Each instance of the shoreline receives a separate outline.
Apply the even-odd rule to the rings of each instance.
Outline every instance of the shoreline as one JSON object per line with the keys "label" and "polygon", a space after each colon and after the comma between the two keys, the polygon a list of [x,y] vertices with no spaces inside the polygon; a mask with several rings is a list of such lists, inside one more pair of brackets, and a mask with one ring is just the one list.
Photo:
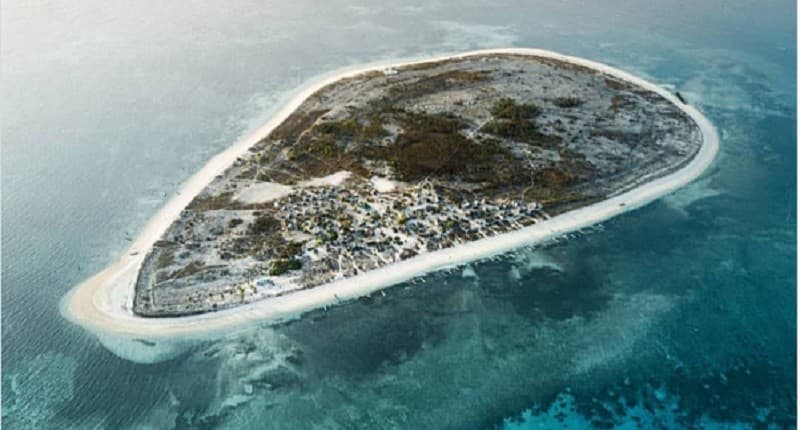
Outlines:
{"label": "shoreline", "polygon": [[[533,245],[600,222],[653,201],[687,184],[700,176],[713,161],[719,146],[717,133],[712,124],[695,108],[683,103],[667,90],[615,68],[591,61],[543,50],[522,48],[480,50],[413,61],[387,61],[353,67],[323,75],[302,87],[263,125],[214,157],[182,186],[179,192],[159,210],[120,259],[73,289],[61,300],[60,311],[65,318],[97,335],[108,348],[121,355],[119,340],[136,341],[139,349],[148,344],[141,339],[184,340],[242,327],[248,323],[275,324],[294,319],[309,311],[370,294],[382,289],[430,272],[450,268],[526,246]],[[690,162],[673,172],[599,202],[557,215],[549,219],[515,231],[504,233],[400,261],[348,278],[300,291],[220,311],[187,316],[150,318],[138,316],[132,313],[133,289],[139,269],[147,252],[198,193],[251,147],[284,121],[308,97],[324,86],[344,78],[375,70],[472,56],[500,53],[538,56],[577,64],[614,76],[657,93],[673,103],[693,119],[700,129],[703,137],[702,145]],[[129,342],[124,351],[131,352]]]}

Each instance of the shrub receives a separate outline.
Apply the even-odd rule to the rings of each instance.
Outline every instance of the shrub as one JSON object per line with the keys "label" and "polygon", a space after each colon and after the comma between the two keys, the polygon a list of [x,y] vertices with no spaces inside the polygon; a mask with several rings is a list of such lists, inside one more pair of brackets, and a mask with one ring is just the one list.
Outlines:
{"label": "shrub", "polygon": [[290,259],[279,259],[274,261],[270,270],[269,274],[272,276],[278,276],[284,274],[289,271],[301,269],[302,265],[300,261],[291,257]]}
{"label": "shrub", "polygon": [[281,227],[280,222],[271,215],[269,214],[260,214],[255,220],[249,227],[249,231],[251,235],[257,235],[262,236],[270,234],[279,231]]}
{"label": "shrub", "polygon": [[495,118],[496,119],[503,119],[519,121],[521,120],[533,118],[539,115],[542,111],[537,106],[530,104],[517,104],[512,98],[502,98],[496,102],[490,111]]}

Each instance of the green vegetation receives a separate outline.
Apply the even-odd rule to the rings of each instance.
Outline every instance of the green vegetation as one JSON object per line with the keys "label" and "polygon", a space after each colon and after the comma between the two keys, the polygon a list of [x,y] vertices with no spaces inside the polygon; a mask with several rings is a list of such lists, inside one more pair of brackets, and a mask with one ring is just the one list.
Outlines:
{"label": "green vegetation", "polygon": [[292,241],[288,243],[283,247],[279,256],[280,259],[289,259],[293,258],[301,253],[303,249],[303,242]]}
{"label": "green vegetation", "polygon": [[518,122],[534,118],[541,113],[541,109],[534,105],[525,103],[521,104],[517,104],[512,98],[502,98],[494,104],[490,111],[495,119],[504,119]]}
{"label": "green vegetation", "polygon": [[363,141],[370,140],[386,136],[386,130],[383,128],[379,113],[363,120],[364,125],[358,120],[351,118],[335,121],[329,121],[323,122],[315,126],[312,130],[312,134],[316,136],[321,135],[331,141],[345,144],[349,141],[354,139]]}
{"label": "green vegetation", "polygon": [[294,258],[281,258],[273,262],[269,274],[272,276],[278,276],[284,274],[289,271],[294,270],[298,270],[302,267],[302,263],[298,260]]}
{"label": "green vegetation", "polygon": [[359,124],[355,119],[350,118],[345,120],[335,121],[328,121],[320,123],[314,127],[314,131],[324,134],[329,134],[338,139],[343,138],[351,138],[357,136],[360,132],[362,127]]}
{"label": "green vegetation", "polygon": [[497,101],[490,110],[494,118],[483,126],[480,131],[500,137],[512,139],[525,142],[528,138],[541,136],[533,119],[541,113],[540,109],[534,105],[528,104],[518,104],[512,99],[508,98],[504,98]]}
{"label": "green vegetation", "polygon": [[243,223],[243,220],[239,218],[232,218],[228,223],[228,228],[232,229]]}
{"label": "green vegetation", "polygon": [[505,121],[493,120],[488,122],[481,128],[480,132],[491,134],[500,137],[521,141],[525,141],[529,138],[534,135],[540,134],[535,123],[526,120],[520,121]]}
{"label": "green vegetation", "polygon": [[340,150],[333,137],[329,135],[313,136],[307,143],[299,145],[296,150],[292,152],[292,158],[297,159],[303,155],[312,155],[318,157],[325,157],[326,159],[337,158],[340,156]]}

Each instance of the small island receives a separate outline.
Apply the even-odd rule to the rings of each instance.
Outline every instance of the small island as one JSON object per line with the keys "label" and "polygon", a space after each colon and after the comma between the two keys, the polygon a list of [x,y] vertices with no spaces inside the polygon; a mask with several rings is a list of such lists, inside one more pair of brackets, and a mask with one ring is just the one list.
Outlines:
{"label": "small island", "polygon": [[508,52],[489,52],[367,71],[338,79],[314,91],[274,128],[241,153],[185,206],[145,254],[135,279],[132,312],[139,317],[175,317],[214,312],[291,295],[442,251],[545,223],[548,219],[610,199],[681,170],[693,160],[705,141],[702,130],[679,101],[614,74],[556,57]]}
{"label": "small island", "polygon": [[60,302],[63,317],[91,331],[111,352],[131,361],[150,363],[175,357],[199,342],[235,331],[288,322],[309,312],[357,299],[437,270],[452,269],[522,247],[541,244],[645,205],[695,180],[711,165],[720,146],[716,130],[704,115],[679,94],[615,68],[588,60],[539,49],[503,48],[402,62],[394,61],[351,67],[320,76],[297,89],[266,123],[209,160],[146,224],[121,258],[71,290]]}

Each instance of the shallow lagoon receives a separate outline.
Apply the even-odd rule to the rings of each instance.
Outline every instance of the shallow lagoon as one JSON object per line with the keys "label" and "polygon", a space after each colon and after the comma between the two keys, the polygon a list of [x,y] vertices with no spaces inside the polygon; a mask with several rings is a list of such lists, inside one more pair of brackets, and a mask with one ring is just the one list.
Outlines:
{"label": "shallow lagoon", "polygon": [[[622,4],[600,8],[573,3],[486,6],[327,4],[320,10],[301,4],[279,8],[239,2],[180,11],[177,6],[139,4],[134,11],[102,4],[66,5],[4,4],[2,60],[17,66],[3,70],[2,222],[3,422],[10,428],[95,427],[184,427],[261,428],[266,421],[277,427],[387,427],[592,426],[750,426],[756,422],[793,426],[795,412],[795,155],[794,16],[791,2],[739,6],[712,2],[692,11],[675,1],[652,6]],[[673,195],[570,240],[470,266],[472,270],[435,274],[366,300],[322,312],[280,328],[258,328],[200,345],[175,360],[153,365],[132,364],[109,353],[94,338],[60,318],[57,302],[72,286],[120,256],[127,241],[190,174],[239,135],[263,122],[282,96],[311,76],[349,64],[506,45],[541,47],[605,62],[679,90],[720,128],[722,149],[718,160],[703,179]]]}

